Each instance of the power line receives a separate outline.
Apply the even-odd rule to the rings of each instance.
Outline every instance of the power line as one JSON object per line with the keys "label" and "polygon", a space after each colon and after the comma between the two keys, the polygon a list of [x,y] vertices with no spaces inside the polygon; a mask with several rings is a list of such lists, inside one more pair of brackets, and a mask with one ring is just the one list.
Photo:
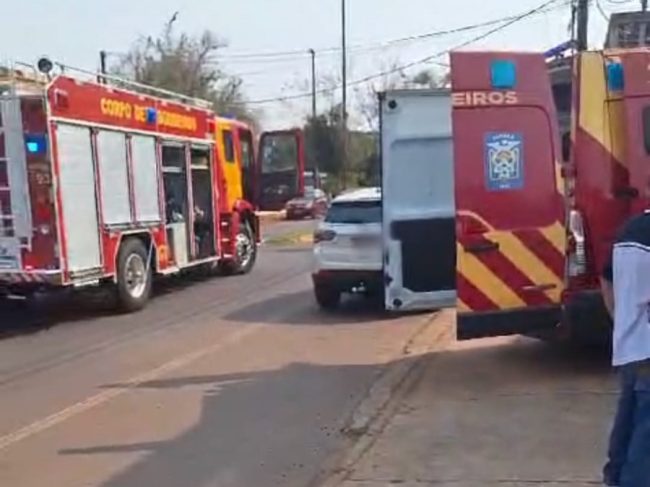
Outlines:
{"label": "power line", "polygon": [[610,19],[609,16],[604,9],[600,1],[601,0],[596,0],[595,4],[596,4],[597,9],[600,14],[606,22],[609,22]]}
{"label": "power line", "polygon": [[[496,25],[513,20],[519,19],[517,15],[512,15],[477,23],[444,30],[440,30],[383,41],[378,42],[365,45],[362,44],[350,46],[349,52],[362,52],[380,50],[399,44],[414,42],[466,32]],[[267,59],[271,62],[285,62],[291,59],[304,59],[306,56],[304,48],[295,50],[262,52],[256,53],[238,53],[221,55],[217,58],[231,61],[248,59],[252,62],[258,62],[255,60]],[[566,0],[560,4],[553,6],[551,1],[546,7],[536,11],[532,15],[545,13],[571,4],[571,0]],[[318,55],[329,54],[336,54],[340,52],[341,47],[328,47],[326,48],[316,49]]]}
{"label": "power line", "polygon": [[[375,79],[380,78],[423,64],[433,61],[449,53],[454,50],[463,48],[473,43],[484,39],[516,23],[536,14],[557,2],[559,0],[549,0],[533,9],[517,15],[508,17],[506,21],[500,25],[484,33],[452,47],[428,56],[418,60],[358,79],[347,84],[348,87],[366,83]],[[251,105],[255,105],[294,100],[309,97],[312,93],[302,93],[298,94],[277,97],[250,101],[245,103]],[[320,90],[318,94],[326,94],[337,90],[342,87],[338,85],[334,87]]]}

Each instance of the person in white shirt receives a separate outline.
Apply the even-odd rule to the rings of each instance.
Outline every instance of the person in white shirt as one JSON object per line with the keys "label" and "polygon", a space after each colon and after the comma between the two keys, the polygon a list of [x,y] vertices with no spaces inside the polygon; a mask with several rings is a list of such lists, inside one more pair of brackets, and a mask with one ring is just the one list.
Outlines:
{"label": "person in white shirt", "polygon": [[605,266],[601,280],[601,284],[604,301],[614,321],[613,340],[613,365],[621,371],[621,392],[610,440],[607,463],[604,469],[605,484],[609,486],[626,487],[650,487],[650,211],[631,219],[625,224],[614,245],[610,262]]}

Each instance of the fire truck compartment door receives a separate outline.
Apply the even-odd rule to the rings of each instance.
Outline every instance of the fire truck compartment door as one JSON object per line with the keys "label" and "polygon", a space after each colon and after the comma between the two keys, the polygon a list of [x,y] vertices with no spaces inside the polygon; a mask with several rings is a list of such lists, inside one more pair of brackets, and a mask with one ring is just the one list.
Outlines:
{"label": "fire truck compartment door", "polygon": [[25,141],[21,111],[20,99],[12,95],[4,95],[0,100],[0,144],[4,143],[4,152],[0,146],[0,164],[4,165],[0,172],[6,174],[8,186],[6,187],[0,182],[0,189],[3,193],[0,197],[6,197],[6,193],[9,193],[10,208],[3,208],[0,204],[0,213],[3,213],[0,223],[0,237],[7,226],[13,228],[13,238],[31,240],[32,234],[32,223],[27,170]]}
{"label": "fire truck compartment door", "polygon": [[[452,53],[454,157],[457,216],[457,279],[458,301],[457,333],[459,339],[504,335],[533,333],[556,326],[560,317],[560,300],[563,289],[564,259],[563,201],[559,191],[559,135],[549,79],[543,55],[499,53]],[[497,66],[515,67],[516,75],[506,77],[514,91],[492,88],[491,71],[497,55]]]}
{"label": "fire truck compartment door", "polygon": [[381,99],[382,175],[385,305],[388,310],[398,311],[433,309],[454,305],[456,297],[455,284],[455,218],[451,113],[451,100],[449,91],[419,90],[387,92]]}
{"label": "fire truck compartment door", "polygon": [[98,223],[96,189],[90,130],[87,128],[61,124],[56,127],[56,139],[58,150],[59,188],[61,207],[62,228],[64,239],[66,268],[72,275],[77,274],[81,275],[87,272],[101,268],[101,256]]}
{"label": "fire truck compartment door", "polygon": [[293,198],[304,194],[304,175],[305,161],[303,133],[299,130],[288,130],[284,131],[271,131],[262,133],[259,144],[259,176],[258,201],[261,210],[282,210],[286,202]]}

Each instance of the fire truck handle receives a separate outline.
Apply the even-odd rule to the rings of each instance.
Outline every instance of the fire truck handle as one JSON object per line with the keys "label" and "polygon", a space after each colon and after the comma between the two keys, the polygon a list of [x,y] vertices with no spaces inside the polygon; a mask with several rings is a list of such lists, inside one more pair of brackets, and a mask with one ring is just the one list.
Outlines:
{"label": "fire truck handle", "polygon": [[620,199],[634,199],[639,197],[639,192],[637,188],[631,187],[624,187],[615,190],[614,193],[615,198]]}
{"label": "fire truck handle", "polygon": [[474,244],[469,244],[464,246],[465,250],[471,253],[475,253],[475,254],[492,251],[499,249],[499,244],[496,242],[481,242]]}

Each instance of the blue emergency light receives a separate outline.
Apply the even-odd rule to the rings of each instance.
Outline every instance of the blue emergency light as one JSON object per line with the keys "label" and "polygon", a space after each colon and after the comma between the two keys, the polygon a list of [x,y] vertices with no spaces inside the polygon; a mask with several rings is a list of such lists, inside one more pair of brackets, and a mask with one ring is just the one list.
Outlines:
{"label": "blue emergency light", "polygon": [[157,112],[155,108],[148,108],[146,112],[146,122],[149,124],[155,124],[157,121]]}
{"label": "blue emergency light", "polygon": [[490,67],[491,77],[491,84],[493,89],[513,89],[516,85],[516,67],[514,62],[510,60],[493,60]]}
{"label": "blue emergency light", "polygon": [[571,40],[562,43],[548,50],[544,54],[546,59],[553,58],[561,56],[565,52],[575,47],[575,41]]}
{"label": "blue emergency light", "polygon": [[25,142],[27,153],[37,155],[45,154],[47,150],[47,140],[45,135],[40,134],[34,135],[35,134],[25,135]]}
{"label": "blue emergency light", "polygon": [[624,73],[622,64],[617,62],[612,62],[607,65],[606,71],[607,75],[607,83],[609,91],[622,91],[624,88]]}

